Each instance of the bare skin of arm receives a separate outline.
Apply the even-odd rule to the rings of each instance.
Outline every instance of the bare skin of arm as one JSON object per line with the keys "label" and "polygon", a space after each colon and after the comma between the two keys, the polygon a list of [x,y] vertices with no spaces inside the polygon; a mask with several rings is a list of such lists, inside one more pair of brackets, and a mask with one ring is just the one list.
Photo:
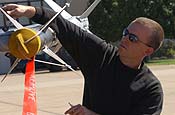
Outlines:
{"label": "bare skin of arm", "polygon": [[14,18],[25,17],[31,18],[35,15],[36,9],[32,6],[28,6],[13,4],[7,4],[9,5],[5,5],[3,8],[8,14]]}

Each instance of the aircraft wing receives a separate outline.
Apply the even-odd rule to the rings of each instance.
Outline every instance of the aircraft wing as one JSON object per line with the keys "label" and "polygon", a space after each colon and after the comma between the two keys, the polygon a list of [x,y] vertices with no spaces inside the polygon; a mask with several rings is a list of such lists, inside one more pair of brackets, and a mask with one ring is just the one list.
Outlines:
{"label": "aircraft wing", "polygon": [[[82,28],[82,30],[83,28],[84,30],[83,25],[80,21],[81,20],[77,20],[79,19],[75,16],[70,15],[67,11],[64,10],[61,12],[61,16],[65,19],[66,19],[76,25]],[[62,8],[56,3],[52,0],[44,0],[55,12],[59,12]]]}
{"label": "aircraft wing", "polygon": [[101,0],[95,0],[91,6],[79,17],[80,19],[87,18],[94,9],[99,3]]}
{"label": "aircraft wing", "polygon": [[[43,0],[56,12],[57,12],[61,11],[62,8],[56,3],[52,0]],[[64,12],[63,10],[61,14],[65,19],[70,19],[72,17],[69,13],[64,10]]]}

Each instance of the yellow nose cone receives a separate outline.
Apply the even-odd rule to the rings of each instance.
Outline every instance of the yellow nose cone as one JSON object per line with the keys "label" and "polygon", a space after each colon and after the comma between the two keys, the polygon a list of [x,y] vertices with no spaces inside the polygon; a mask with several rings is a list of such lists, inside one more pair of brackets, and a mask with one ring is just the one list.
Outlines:
{"label": "yellow nose cone", "polygon": [[23,59],[27,59],[31,58],[37,54],[40,49],[41,45],[41,40],[39,36],[38,36],[29,42],[27,43],[25,43],[25,41],[31,38],[35,35],[36,35],[36,32],[34,30],[27,28],[24,28],[20,29],[11,34],[8,45],[9,47],[10,53],[17,58]]}

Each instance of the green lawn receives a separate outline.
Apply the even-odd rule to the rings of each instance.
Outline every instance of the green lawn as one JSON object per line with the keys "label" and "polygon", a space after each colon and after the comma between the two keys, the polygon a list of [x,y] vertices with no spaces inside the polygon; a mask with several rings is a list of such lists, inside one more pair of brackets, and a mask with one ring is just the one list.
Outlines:
{"label": "green lawn", "polygon": [[145,64],[150,65],[166,65],[175,64],[175,59],[161,59],[159,60],[150,60]]}

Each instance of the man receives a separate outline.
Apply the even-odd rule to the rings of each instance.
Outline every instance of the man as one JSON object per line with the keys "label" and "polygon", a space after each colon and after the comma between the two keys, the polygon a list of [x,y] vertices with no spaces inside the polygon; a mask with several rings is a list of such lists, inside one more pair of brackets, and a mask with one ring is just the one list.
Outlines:
{"label": "man", "polygon": [[[65,114],[76,115],[160,115],[162,109],[163,99],[163,93],[161,85],[159,81],[148,68],[143,61],[144,57],[149,56],[158,49],[162,43],[164,36],[164,32],[161,26],[156,22],[150,19],[143,17],[138,18],[131,22],[128,27],[124,29],[122,38],[120,44],[118,48],[107,43],[105,41],[98,37],[82,30],[78,27],[59,16],[54,21],[51,26],[55,31],[60,41],[64,47],[71,55],[75,60],[79,66],[84,76],[85,82],[84,86],[83,107],[79,104],[74,106],[72,104],[70,109],[65,112]],[[24,6],[11,4],[4,7],[8,14],[16,18],[23,16],[30,18],[34,21],[41,24],[44,24],[56,13],[51,10],[43,8],[37,8],[30,6]]]}

